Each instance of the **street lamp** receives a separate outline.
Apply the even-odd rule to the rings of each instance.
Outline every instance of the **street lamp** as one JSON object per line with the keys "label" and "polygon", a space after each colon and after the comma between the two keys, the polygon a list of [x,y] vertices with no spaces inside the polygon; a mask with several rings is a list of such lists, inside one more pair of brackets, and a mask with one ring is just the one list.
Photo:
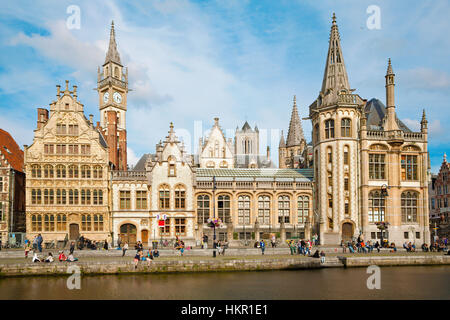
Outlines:
{"label": "street lamp", "polygon": [[[213,178],[213,219],[215,220],[215,197],[216,183],[216,179],[214,175]],[[214,230],[213,239],[213,257],[216,257],[216,233],[215,222],[213,222],[213,232]]]}
{"label": "street lamp", "polygon": [[380,237],[381,243],[381,247],[383,244],[383,233],[386,228],[387,230],[387,227],[389,223],[385,223],[385,199],[388,195],[388,190],[387,192],[388,186],[385,184],[383,184],[380,189],[381,193],[380,195],[382,200],[382,204],[383,216],[381,224],[378,225],[379,230],[380,228],[381,234],[381,239]]}

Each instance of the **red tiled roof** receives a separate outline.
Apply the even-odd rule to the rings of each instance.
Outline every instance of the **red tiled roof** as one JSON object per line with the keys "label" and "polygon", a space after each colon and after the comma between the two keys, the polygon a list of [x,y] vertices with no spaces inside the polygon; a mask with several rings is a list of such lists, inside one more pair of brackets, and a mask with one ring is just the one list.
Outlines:
{"label": "red tiled roof", "polygon": [[0,151],[4,156],[8,162],[14,169],[18,171],[23,172],[24,164],[24,152],[20,148],[16,142],[8,132],[0,128]]}

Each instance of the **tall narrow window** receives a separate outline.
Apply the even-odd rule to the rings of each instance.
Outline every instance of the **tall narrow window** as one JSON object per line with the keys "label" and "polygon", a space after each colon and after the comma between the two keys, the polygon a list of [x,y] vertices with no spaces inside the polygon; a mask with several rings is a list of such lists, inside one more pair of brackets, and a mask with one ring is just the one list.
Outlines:
{"label": "tall narrow window", "polygon": [[168,159],[168,176],[172,177],[176,176],[176,163],[174,157],[170,156]]}
{"label": "tall narrow window", "polygon": [[346,145],[344,148],[344,165],[349,165],[349,153],[348,148]]}
{"label": "tall narrow window", "polygon": [[44,168],[44,178],[53,178],[54,176],[53,166],[51,165],[45,165]]}
{"label": "tall narrow window", "polygon": [[330,163],[331,164],[333,160],[331,159],[333,158],[332,155],[332,150],[329,146],[327,149],[327,159],[328,163]]}
{"label": "tall narrow window", "polygon": [[250,197],[246,195],[242,195],[238,197],[238,223],[241,224],[249,224],[250,222]]}
{"label": "tall narrow window", "polygon": [[326,120],[325,123],[325,138],[327,139],[334,138],[334,120]]}
{"label": "tall narrow window", "polygon": [[136,191],[136,209],[147,209],[147,191],[143,191],[140,190]]}
{"label": "tall narrow window", "polygon": [[93,169],[93,178],[96,179],[101,179],[102,177],[102,167],[100,166],[95,166]]}
{"label": "tall narrow window", "polygon": [[209,195],[199,195],[197,198],[197,212],[198,222],[201,223],[207,223],[208,220],[210,216],[210,199]]}
{"label": "tall narrow window", "polygon": [[289,196],[285,195],[286,196],[279,196],[278,199],[278,221],[280,224],[283,220],[285,224],[290,222],[290,200]]}
{"label": "tall narrow window", "polygon": [[41,178],[41,169],[40,165],[32,165],[32,178]]}
{"label": "tall narrow window", "polygon": [[418,197],[417,193],[413,192],[403,192],[401,196],[401,201],[402,219],[402,223],[417,222],[417,203]]}
{"label": "tall narrow window", "polygon": [[264,195],[258,197],[258,220],[260,224],[270,224],[270,197],[266,195]]}
{"label": "tall narrow window", "polygon": [[63,165],[57,165],[56,168],[56,178],[66,178],[66,167]]}
{"label": "tall narrow window", "polygon": [[58,214],[57,217],[56,230],[59,231],[66,231],[67,227],[66,228],[67,222],[67,216],[64,214]]}
{"label": "tall narrow window", "polygon": [[82,165],[81,168],[81,178],[88,179],[90,179],[91,175],[91,170],[90,166],[84,165]]}
{"label": "tall narrow window", "polygon": [[168,185],[161,185],[159,191],[159,208],[162,209],[170,209],[170,190]]}
{"label": "tall narrow window", "polygon": [[368,214],[369,222],[378,222],[385,221],[385,199],[381,194],[379,191],[371,191],[369,194],[369,203]]}
{"label": "tall narrow window", "polygon": [[307,196],[299,196],[298,199],[298,222],[299,224],[303,224],[306,223],[307,219],[307,218],[309,215],[309,197]]}
{"label": "tall narrow window", "polygon": [[218,198],[218,217],[225,223],[231,223],[231,219],[230,202],[230,197],[227,195],[219,195]]}
{"label": "tall narrow window", "polygon": [[351,137],[351,119],[347,118],[345,118],[341,120],[341,136],[344,137]]}
{"label": "tall narrow window", "polygon": [[186,196],[186,192],[183,186],[178,185],[178,186],[175,187],[175,209],[184,209],[185,207]]}

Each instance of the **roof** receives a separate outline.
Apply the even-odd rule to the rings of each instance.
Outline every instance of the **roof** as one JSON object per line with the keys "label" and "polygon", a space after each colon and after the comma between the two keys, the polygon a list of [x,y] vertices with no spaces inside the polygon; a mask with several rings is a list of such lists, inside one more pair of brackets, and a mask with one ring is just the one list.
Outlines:
{"label": "roof", "polygon": [[271,168],[251,169],[220,169],[202,168],[198,168],[196,172],[197,172],[197,177],[225,177],[248,178],[295,178],[304,181],[312,181],[313,177],[313,169],[280,169],[276,168],[272,169]]}
{"label": "roof", "polygon": [[[375,98],[373,98],[367,102],[365,107],[365,111],[367,119],[367,126],[369,130],[381,130],[383,125],[383,120],[387,113],[385,105],[379,100]],[[411,130],[402,122],[397,118],[396,118],[399,128],[405,132],[411,132]]]}
{"label": "roof", "polygon": [[256,163],[258,168],[275,168],[275,166],[270,158],[269,160],[266,155],[256,155],[242,154],[238,154],[240,155],[235,155],[235,166],[239,168],[248,168],[251,163]]}
{"label": "roof", "polygon": [[117,49],[117,43],[116,45],[115,34],[114,23],[113,21],[111,25],[110,38],[109,45],[104,64],[105,64],[109,62],[113,62],[118,64],[121,65],[121,62],[119,53]]}
{"label": "roof", "polygon": [[298,113],[296,102],[296,98],[294,95],[293,105],[289,127],[286,143],[287,147],[301,145],[302,141],[305,140],[301,123]]}
{"label": "roof", "polygon": [[143,171],[146,169],[145,166],[146,163],[149,158],[153,158],[155,156],[149,153],[148,153],[146,154],[145,154],[141,157],[133,168],[133,171]]}
{"label": "roof", "polygon": [[14,170],[22,172],[24,171],[24,152],[20,148],[16,142],[8,132],[0,128],[0,146],[1,152],[5,158]]}

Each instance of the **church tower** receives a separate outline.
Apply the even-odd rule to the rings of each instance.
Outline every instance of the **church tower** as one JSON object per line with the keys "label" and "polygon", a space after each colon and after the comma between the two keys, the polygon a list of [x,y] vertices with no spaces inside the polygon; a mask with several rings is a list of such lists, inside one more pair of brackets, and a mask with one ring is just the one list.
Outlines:
{"label": "church tower", "polygon": [[114,21],[111,25],[109,45],[105,61],[101,69],[98,67],[98,85],[97,89],[99,97],[100,121],[100,128],[106,139],[109,149],[109,159],[115,170],[127,170],[127,149],[126,126],[127,96],[128,90],[128,69],[123,67],[117,47],[115,36]]}
{"label": "church tower", "polygon": [[281,137],[279,147],[279,168],[302,168],[307,161],[306,142],[303,131],[296,103],[296,97],[294,94],[293,105],[287,138],[286,142],[284,139],[283,132]]}
{"label": "church tower", "polygon": [[364,102],[350,87],[344,61],[336,18],[333,14],[328,51],[321,90],[318,97],[309,107],[313,130],[314,174],[315,183],[314,210],[319,215],[314,224],[316,231],[320,236],[320,244],[338,244],[342,239],[346,240],[359,233],[359,216],[358,183],[360,167],[358,133],[360,119]]}

